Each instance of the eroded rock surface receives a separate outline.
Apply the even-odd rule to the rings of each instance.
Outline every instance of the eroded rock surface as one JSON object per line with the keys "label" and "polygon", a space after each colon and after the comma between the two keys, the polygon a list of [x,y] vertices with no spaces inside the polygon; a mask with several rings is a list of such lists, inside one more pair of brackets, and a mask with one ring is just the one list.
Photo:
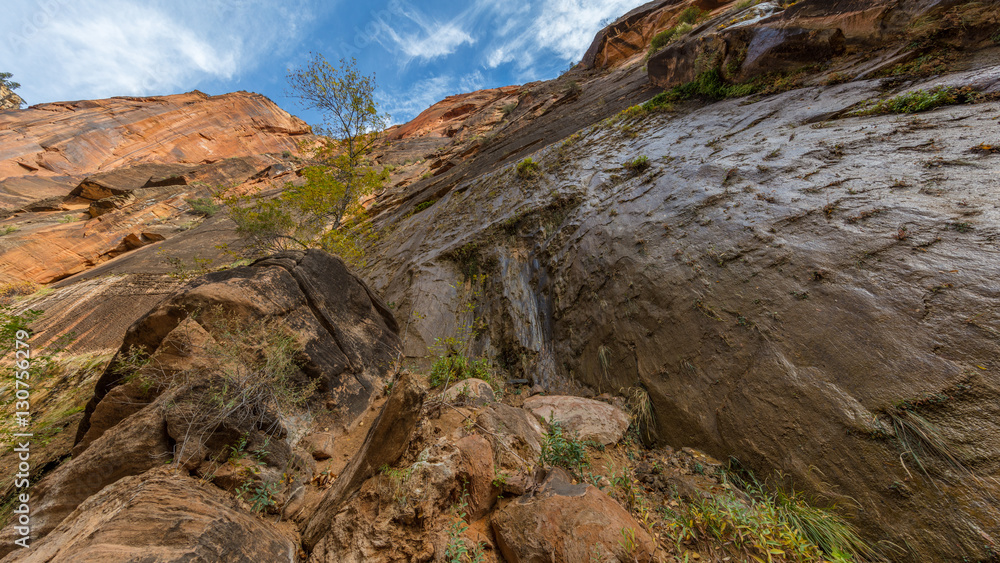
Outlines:
{"label": "eroded rock surface", "polygon": [[178,563],[190,561],[296,563],[298,549],[294,542],[268,521],[246,512],[228,495],[212,487],[162,469],[124,478],[86,500],[55,530],[25,552],[15,552],[4,558],[4,562],[49,563],[68,561],[83,563],[129,563],[137,561],[154,561],[164,563]]}

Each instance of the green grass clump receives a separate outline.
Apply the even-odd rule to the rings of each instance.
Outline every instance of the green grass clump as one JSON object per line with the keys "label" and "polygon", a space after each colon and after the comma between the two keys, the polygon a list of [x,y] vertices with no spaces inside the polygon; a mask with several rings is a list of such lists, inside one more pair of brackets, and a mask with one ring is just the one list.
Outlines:
{"label": "green grass clump", "polygon": [[704,12],[697,7],[691,6],[682,11],[678,20],[680,24],[693,24],[702,19],[707,12]]}
{"label": "green grass clump", "polygon": [[632,175],[637,175],[648,169],[650,165],[648,157],[643,155],[627,161],[623,164],[623,168],[628,171]]}
{"label": "green grass clump", "polygon": [[414,213],[420,212],[432,206],[438,200],[434,199],[436,200],[431,200],[423,202],[415,206]]}
{"label": "green grass clump", "polygon": [[20,229],[15,225],[8,225],[0,229],[0,236],[4,236],[15,232]]}
{"label": "green grass clump", "polygon": [[537,176],[541,170],[539,164],[530,157],[527,157],[517,165],[517,176],[523,179],[528,179]]}
{"label": "green grass clump", "polygon": [[973,102],[977,99],[975,93],[969,89],[949,86],[940,86],[926,90],[918,90],[906,93],[887,99],[868,103],[861,108],[849,114],[855,116],[869,115],[913,113],[928,111],[942,106]]}
{"label": "green grass clump", "polygon": [[690,503],[680,503],[675,509],[667,506],[661,508],[671,534],[678,543],[705,541],[722,543],[741,553],[747,561],[830,561],[835,562],[866,561],[878,559],[875,551],[857,535],[852,526],[836,513],[812,506],[801,493],[770,492],[751,476],[746,480],[724,471],[722,476],[744,491],[745,497],[730,489],[714,493],[708,497],[698,497]]}
{"label": "green grass clump", "polygon": [[207,217],[211,217],[220,211],[221,207],[210,198],[197,198],[185,200],[190,205],[192,212]]}
{"label": "green grass clump", "polygon": [[672,41],[676,33],[677,25],[668,29],[662,31],[656,34],[651,41],[650,48],[650,54],[654,53],[662,48]]}
{"label": "green grass clump", "polygon": [[733,9],[734,12],[742,11],[759,3],[762,0],[741,0],[736,3]]}
{"label": "green grass clump", "polygon": [[492,372],[489,360],[484,358],[478,359],[470,359],[462,354],[439,356],[432,365],[429,380],[432,387],[437,387],[449,381],[453,383],[471,378],[480,379],[494,386],[496,382]]}

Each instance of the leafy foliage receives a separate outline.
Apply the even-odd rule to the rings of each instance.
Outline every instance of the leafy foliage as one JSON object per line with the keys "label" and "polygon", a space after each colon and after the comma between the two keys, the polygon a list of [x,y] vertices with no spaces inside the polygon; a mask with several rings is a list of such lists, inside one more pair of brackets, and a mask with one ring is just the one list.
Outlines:
{"label": "leafy foliage", "polygon": [[539,174],[540,170],[539,164],[530,157],[528,157],[518,163],[516,170],[519,178],[526,179],[533,178]]}
{"label": "leafy foliage", "polygon": [[770,492],[750,475],[745,480],[727,471],[720,474],[744,493],[727,488],[707,496],[698,496],[689,503],[671,503],[659,509],[674,540],[678,545],[705,540],[726,544],[739,551],[749,561],[830,561],[835,562],[864,561],[876,559],[875,551],[860,538],[849,524],[834,512],[818,508],[808,503],[803,495],[794,492],[788,493],[781,490]]}
{"label": "leafy foliage", "polygon": [[632,175],[637,175],[648,169],[650,165],[648,157],[644,155],[642,155],[627,161],[623,164],[623,168],[628,171]]}
{"label": "leafy foliage", "polygon": [[13,91],[20,88],[20,84],[11,80],[12,76],[12,73],[6,72],[0,72],[0,85],[5,86],[9,91],[7,94],[0,98],[0,103],[7,101],[9,99],[14,99],[17,103],[18,107],[22,106],[24,103],[22,99],[16,94]]}
{"label": "leafy foliage", "polygon": [[212,198],[195,198],[186,200],[194,213],[208,217],[212,217],[220,210],[220,206],[214,202]]}
{"label": "leafy foliage", "polygon": [[539,461],[543,465],[548,465],[562,467],[577,475],[581,475],[583,470],[591,465],[586,450],[586,443],[580,440],[574,435],[568,435],[562,425],[551,416],[548,421],[549,429],[543,440]]}
{"label": "leafy foliage", "polygon": [[332,65],[321,55],[316,54],[305,68],[289,73],[290,96],[299,98],[304,108],[322,111],[324,123],[315,130],[328,136],[312,148],[313,157],[319,164],[305,168],[300,172],[306,181],[299,186],[289,182],[278,196],[262,200],[252,195],[233,196],[225,200],[240,235],[246,239],[251,250],[260,254],[291,248],[319,247],[337,254],[356,267],[365,266],[364,251],[372,240],[373,232],[361,203],[362,198],[372,194],[388,180],[390,169],[374,167],[368,158],[372,149],[379,141],[388,122],[388,116],[380,113],[374,100],[375,76],[365,76],[358,71],[354,60],[341,60],[339,68]]}
{"label": "leafy foliage", "polygon": [[449,528],[448,537],[448,542],[445,548],[444,559],[447,563],[482,563],[486,560],[482,542],[470,546],[462,535],[470,528],[466,520],[467,516],[468,496],[463,485],[463,490],[460,502],[452,507],[455,519]]}

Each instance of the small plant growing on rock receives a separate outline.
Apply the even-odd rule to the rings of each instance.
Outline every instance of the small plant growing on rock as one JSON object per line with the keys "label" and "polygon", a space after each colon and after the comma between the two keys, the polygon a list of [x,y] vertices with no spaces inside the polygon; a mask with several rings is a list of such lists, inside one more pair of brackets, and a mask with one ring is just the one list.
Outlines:
{"label": "small plant growing on rock", "polygon": [[540,172],[540,165],[530,157],[527,157],[518,164],[516,169],[517,171],[517,176],[522,179],[529,179],[537,176]]}
{"label": "small plant growing on rock", "polygon": [[582,474],[582,470],[590,466],[590,462],[586,450],[586,444],[573,435],[568,435],[562,425],[550,415],[548,422],[549,430],[543,440],[539,461],[543,465],[562,467],[577,475]]}
{"label": "small plant growing on rock", "polygon": [[467,494],[464,484],[460,502],[452,507],[455,519],[449,529],[449,539],[445,549],[444,559],[448,563],[482,563],[486,560],[483,546],[480,542],[471,546],[467,544],[467,540],[462,536],[468,530],[469,526],[467,522],[468,492]]}
{"label": "small plant growing on rock", "polygon": [[623,164],[623,168],[629,172],[633,176],[639,175],[650,167],[650,163],[648,157],[644,155],[642,155],[627,161]]}
{"label": "small plant growing on rock", "polygon": [[186,200],[190,206],[193,213],[207,217],[211,217],[220,211],[221,207],[212,200],[212,198],[196,198]]}
{"label": "small plant growing on rock", "polygon": [[0,229],[0,236],[4,236],[12,233],[17,231],[18,227],[15,225],[8,225]]}

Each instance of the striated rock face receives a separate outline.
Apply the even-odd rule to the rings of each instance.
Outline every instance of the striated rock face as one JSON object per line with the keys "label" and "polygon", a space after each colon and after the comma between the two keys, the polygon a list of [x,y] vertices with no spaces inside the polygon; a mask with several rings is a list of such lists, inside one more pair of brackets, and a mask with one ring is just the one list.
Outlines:
{"label": "striated rock face", "polygon": [[[396,322],[384,304],[336,258],[320,251],[282,253],[246,266],[204,276],[156,307],[131,327],[114,362],[99,379],[78,428],[72,459],[48,474],[32,489],[33,531],[40,538],[55,529],[83,503],[107,487],[173,460],[172,466],[232,490],[252,476],[258,481],[267,478],[277,485],[283,474],[298,474],[297,483],[310,479],[308,453],[293,448],[305,430],[305,404],[281,405],[255,387],[264,378],[282,368],[281,361],[293,361],[286,377],[267,384],[281,394],[296,393],[295,389],[308,389],[312,407],[335,410],[329,421],[348,427],[371,403],[394,364],[399,347]],[[254,471],[220,471],[220,466],[230,453],[261,449]],[[287,352],[258,350],[247,356],[226,357],[247,347],[261,346],[285,337]],[[203,414],[217,412],[221,398],[238,389],[241,394],[226,408],[207,422]],[[66,523],[68,538],[53,540],[57,545],[76,542],[76,526],[90,526],[85,523]],[[125,360],[141,350],[150,358],[140,366]],[[274,497],[285,501],[295,488],[275,490]],[[192,539],[182,549],[195,549],[202,539]],[[11,538],[14,530],[7,526],[0,537]],[[12,542],[4,542],[1,553],[9,551]],[[101,523],[114,528],[118,521]]]}
{"label": "striated rock face", "polygon": [[241,509],[231,497],[214,488],[163,469],[155,469],[143,474],[121,479],[88,499],[55,530],[24,553],[15,552],[2,560],[7,562],[39,563],[61,561],[84,563],[128,563],[138,561],[177,563],[193,561],[293,563],[297,561],[297,546],[273,524]]}
{"label": "striated rock face", "polygon": [[174,163],[203,164],[231,157],[297,150],[297,142],[312,132],[304,122],[289,115],[263,96],[244,92],[211,96],[196,91],[172,96],[137,98],[114,98],[102,100],[40,104],[21,111],[4,113],[0,118],[0,206],[8,208],[48,197],[66,195],[86,175],[142,163]]}
{"label": "striated rock face", "polygon": [[240,184],[245,189],[265,189],[294,179],[294,159],[300,141],[312,139],[309,127],[259,95],[242,92],[212,97],[196,92],[183,95],[44,104],[0,115],[0,229],[17,229],[0,239],[0,276],[45,284],[79,273],[117,256],[171,236],[200,220],[187,200],[210,198],[215,190]]}
{"label": "striated rock face", "polygon": [[[915,116],[842,117],[859,103],[945,83],[998,91],[1000,68],[993,66],[899,87],[876,80],[795,90],[780,95],[691,106],[679,112],[585,130],[580,137],[533,153],[544,173],[534,181],[518,178],[512,166],[491,174],[467,177],[421,214],[398,220],[371,275],[374,285],[403,311],[445,311],[413,322],[407,342],[452,336],[454,327],[441,320],[473,298],[489,329],[478,342],[480,353],[523,367],[523,375],[555,390],[584,383],[598,393],[638,387],[649,391],[658,439],[676,447],[700,447],[719,458],[735,457],[764,476],[779,470],[803,487],[840,502],[869,537],[911,547],[913,561],[986,557],[982,533],[1000,538],[994,499],[1000,492],[988,477],[1000,461],[997,420],[997,296],[987,273],[998,268],[994,182],[1000,160],[977,144],[995,134],[996,102],[945,108]],[[922,455],[926,472],[914,468],[910,444],[921,428],[941,438]],[[486,275],[478,300],[462,287],[471,272]],[[649,170],[635,175],[620,165],[640,155],[648,157]]]}

